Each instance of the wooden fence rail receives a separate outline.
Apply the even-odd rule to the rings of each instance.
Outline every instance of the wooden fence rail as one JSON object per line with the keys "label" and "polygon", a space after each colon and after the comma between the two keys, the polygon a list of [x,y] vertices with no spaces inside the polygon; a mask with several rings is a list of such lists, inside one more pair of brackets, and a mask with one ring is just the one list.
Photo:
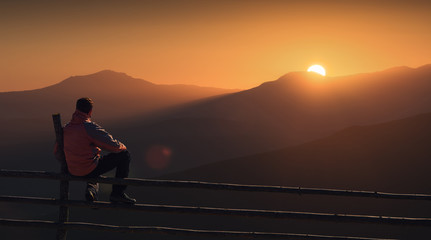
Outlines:
{"label": "wooden fence rail", "polygon": [[45,179],[68,181],[93,181],[101,183],[139,186],[154,187],[187,188],[193,188],[215,190],[243,191],[250,192],[267,192],[306,195],[329,195],[334,196],[357,197],[406,200],[424,200],[431,201],[431,195],[425,194],[413,194],[391,193],[372,191],[344,190],[336,189],[310,188],[279,186],[249,185],[226,183],[219,183],[196,181],[164,180],[144,179],[128,178],[122,179],[106,177],[102,176],[97,178],[91,178],[77,177],[65,174],[41,171],[30,171],[8,170],[0,169],[0,177],[22,178]]}
{"label": "wooden fence rail", "polygon": [[145,204],[126,205],[122,204],[112,204],[108,202],[99,201],[90,203],[86,201],[68,200],[64,200],[49,198],[26,197],[8,196],[0,196],[0,202],[10,202],[30,204],[36,204],[53,205],[71,207],[100,208],[107,209],[121,209],[135,211],[153,212],[174,213],[197,214],[231,216],[254,217],[276,219],[301,219],[336,222],[369,223],[374,223],[395,225],[420,226],[431,227],[431,218],[414,218],[400,217],[380,216],[360,215],[325,213],[282,211],[261,210],[251,209],[237,209],[221,208],[198,206],[177,206],[167,205]]}
{"label": "wooden fence rail", "polygon": [[394,239],[368,238],[356,237],[330,236],[307,234],[279,233],[255,232],[233,231],[198,230],[194,229],[172,228],[156,226],[118,226],[102,224],[75,222],[58,223],[53,221],[31,220],[24,220],[2,219],[0,217],[0,225],[10,226],[53,228],[57,229],[59,228],[71,230],[92,230],[107,231],[131,233],[141,232],[139,233],[176,235],[189,236],[212,237],[235,237],[248,238],[279,239],[312,240],[326,240],[330,239],[341,240],[396,240]]}

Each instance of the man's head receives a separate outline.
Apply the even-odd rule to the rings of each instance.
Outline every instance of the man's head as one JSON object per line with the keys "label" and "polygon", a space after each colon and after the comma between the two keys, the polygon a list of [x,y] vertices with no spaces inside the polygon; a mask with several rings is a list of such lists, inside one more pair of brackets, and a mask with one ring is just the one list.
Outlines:
{"label": "man's head", "polygon": [[93,105],[93,101],[89,98],[81,98],[77,100],[76,105],[76,109],[87,114],[90,114],[92,111]]}

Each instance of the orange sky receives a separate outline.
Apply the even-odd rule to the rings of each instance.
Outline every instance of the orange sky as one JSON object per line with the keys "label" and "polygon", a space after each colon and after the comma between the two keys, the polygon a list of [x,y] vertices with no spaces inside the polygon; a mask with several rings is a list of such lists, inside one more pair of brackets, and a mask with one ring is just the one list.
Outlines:
{"label": "orange sky", "polygon": [[156,83],[165,84],[181,83],[228,88],[248,88],[256,86],[263,82],[273,80],[288,72],[295,71],[304,71],[312,64],[322,64],[330,76],[376,71],[402,65],[417,67],[431,62],[431,1],[391,1],[387,0],[371,1],[275,1],[268,0],[256,1],[191,0],[177,1],[71,1],[67,3],[60,1],[20,1],[6,0],[0,2],[0,91],[7,91],[39,88],[56,83],[72,75],[84,75],[107,69],[121,72]]}

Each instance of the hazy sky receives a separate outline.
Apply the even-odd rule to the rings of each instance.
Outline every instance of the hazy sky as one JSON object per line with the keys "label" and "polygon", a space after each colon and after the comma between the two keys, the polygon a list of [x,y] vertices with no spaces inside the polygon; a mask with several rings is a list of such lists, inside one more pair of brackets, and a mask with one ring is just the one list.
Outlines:
{"label": "hazy sky", "polygon": [[169,1],[165,0],[143,1],[29,1],[1,0],[0,5],[0,91],[7,91],[39,88],[56,83],[72,75],[84,75],[107,69],[121,72],[156,83],[165,84],[180,83],[229,88],[250,88],[266,81],[274,80],[286,73],[293,71],[302,71],[312,64],[321,64],[326,68],[327,74],[332,76],[375,71],[402,65],[417,67],[431,62],[431,1],[386,1],[382,0],[364,1],[303,1],[199,0]]}

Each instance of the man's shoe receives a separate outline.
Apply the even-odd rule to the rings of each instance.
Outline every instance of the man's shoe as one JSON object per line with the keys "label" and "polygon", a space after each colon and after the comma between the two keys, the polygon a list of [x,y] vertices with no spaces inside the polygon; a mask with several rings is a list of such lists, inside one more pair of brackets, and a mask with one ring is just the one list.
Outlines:
{"label": "man's shoe", "polygon": [[130,198],[127,194],[123,193],[121,194],[111,194],[110,199],[111,202],[114,203],[134,204],[136,203],[136,199]]}
{"label": "man's shoe", "polygon": [[98,183],[87,183],[87,186],[85,196],[86,200],[90,202],[93,202],[98,200],[98,190],[99,186]]}
{"label": "man's shoe", "polygon": [[97,195],[92,191],[86,191],[85,197],[88,202],[93,202],[98,200]]}

